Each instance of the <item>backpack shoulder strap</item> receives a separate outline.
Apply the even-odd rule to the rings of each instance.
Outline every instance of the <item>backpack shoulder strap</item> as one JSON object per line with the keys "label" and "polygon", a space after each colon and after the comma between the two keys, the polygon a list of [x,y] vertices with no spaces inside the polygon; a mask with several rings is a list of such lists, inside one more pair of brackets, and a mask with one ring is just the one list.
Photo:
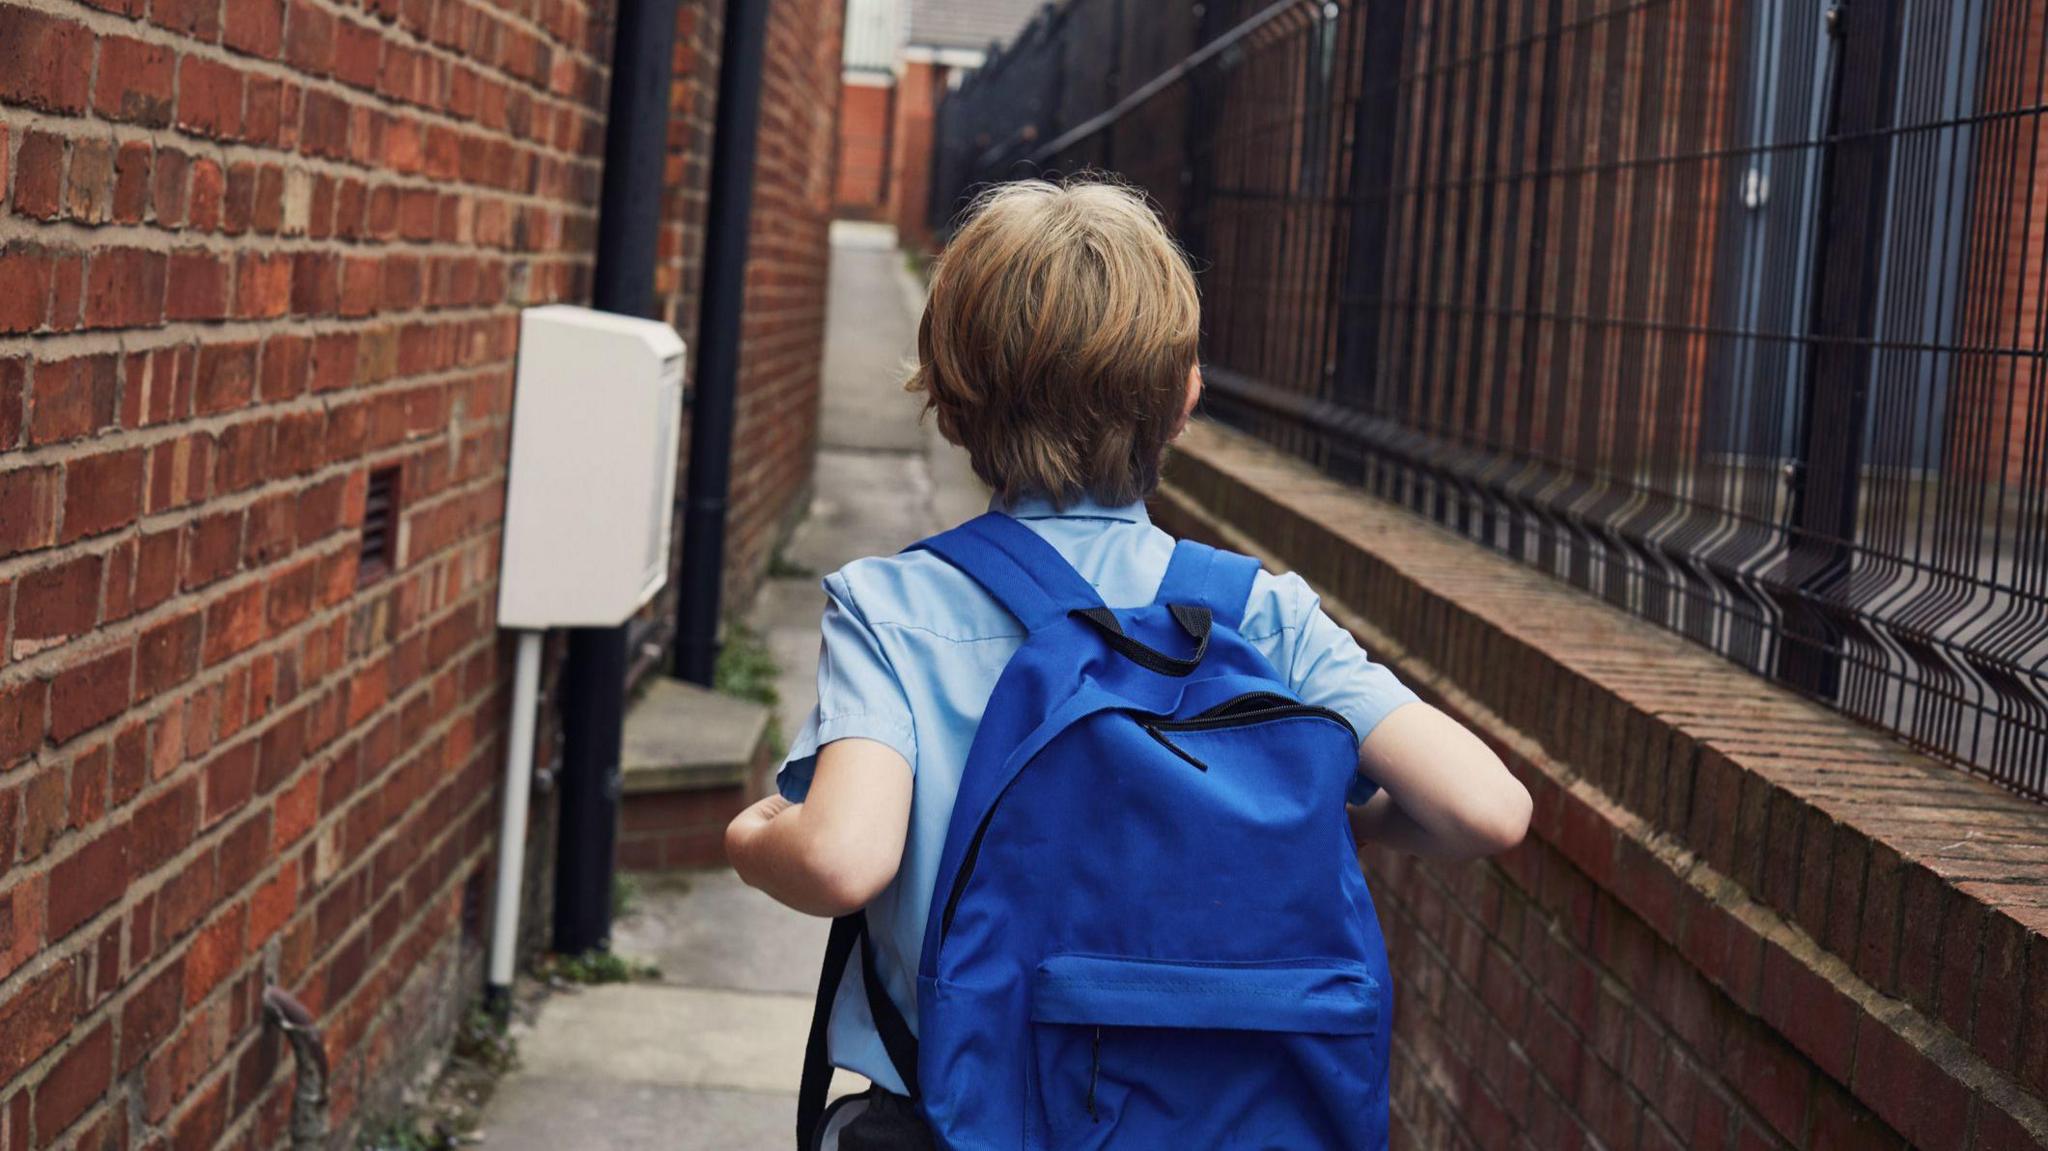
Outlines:
{"label": "backpack shoulder strap", "polygon": [[1200,605],[1209,609],[1216,624],[1234,630],[1239,627],[1260,566],[1255,558],[1222,550],[1188,539],[1177,541],[1154,603]]}
{"label": "backpack shoulder strap", "polygon": [[970,577],[1031,631],[1037,631],[1076,611],[1099,609],[1104,605],[1093,587],[1072,568],[1058,550],[1016,519],[999,512],[990,512],[916,544],[910,550],[929,550]]}
{"label": "backpack shoulder strap", "polygon": [[913,1100],[919,1096],[917,1042],[900,1010],[895,1006],[875,967],[875,955],[864,909],[834,920],[828,941],[805,1052],[797,1109],[797,1151],[813,1151],[825,1116],[834,1067],[828,1033],[838,990],[848,964],[858,949],[863,986],[870,1016],[895,1071]]}

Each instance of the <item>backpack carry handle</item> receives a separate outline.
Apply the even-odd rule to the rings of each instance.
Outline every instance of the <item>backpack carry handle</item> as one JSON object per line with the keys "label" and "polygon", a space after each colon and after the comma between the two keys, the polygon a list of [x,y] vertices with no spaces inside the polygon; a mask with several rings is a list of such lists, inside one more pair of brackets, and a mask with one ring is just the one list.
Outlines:
{"label": "backpack carry handle", "polygon": [[1108,608],[1080,610],[1072,613],[1098,628],[1111,648],[1136,663],[1153,671],[1172,676],[1187,676],[1198,668],[1208,648],[1213,619],[1211,610],[1204,606],[1175,603],[1167,605],[1173,618],[1195,643],[1193,654],[1184,658],[1169,655],[1145,644],[1126,633],[1116,615]]}

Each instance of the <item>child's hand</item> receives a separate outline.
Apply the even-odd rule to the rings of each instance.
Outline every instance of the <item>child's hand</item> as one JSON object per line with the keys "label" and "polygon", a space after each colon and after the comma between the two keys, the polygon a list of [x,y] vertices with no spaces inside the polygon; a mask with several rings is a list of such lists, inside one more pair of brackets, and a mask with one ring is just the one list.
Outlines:
{"label": "child's hand", "polygon": [[761,799],[737,815],[725,829],[725,855],[732,856],[745,852],[774,818],[797,805],[777,795],[771,795],[766,799]]}
{"label": "child's hand", "polygon": [[742,880],[799,911],[822,916],[840,916],[862,907],[895,878],[907,833],[913,776],[903,756],[885,744],[860,738],[833,741],[820,750],[816,771],[803,804],[772,795],[744,809],[728,827],[725,840],[727,856]]}

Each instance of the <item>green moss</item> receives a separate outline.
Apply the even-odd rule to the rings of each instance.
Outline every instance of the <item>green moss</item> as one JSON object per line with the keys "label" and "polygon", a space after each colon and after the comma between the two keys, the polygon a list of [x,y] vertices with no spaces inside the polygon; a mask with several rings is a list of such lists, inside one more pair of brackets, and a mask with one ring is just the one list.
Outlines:
{"label": "green moss", "polygon": [[628,959],[608,951],[592,951],[576,956],[550,955],[541,960],[540,973],[542,977],[566,983],[589,985],[621,983],[658,979],[661,973],[657,966]]}
{"label": "green moss", "polygon": [[714,668],[714,686],[718,691],[773,708],[780,702],[775,684],[779,669],[763,637],[743,624],[735,622],[729,625]]}

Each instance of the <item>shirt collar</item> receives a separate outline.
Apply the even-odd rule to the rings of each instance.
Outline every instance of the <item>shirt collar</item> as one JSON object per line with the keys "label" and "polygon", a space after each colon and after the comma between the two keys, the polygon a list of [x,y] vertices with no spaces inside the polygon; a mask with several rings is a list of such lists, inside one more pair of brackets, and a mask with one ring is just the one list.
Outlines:
{"label": "shirt collar", "polygon": [[1006,502],[999,495],[991,498],[988,510],[1003,512],[1017,519],[1074,518],[1113,520],[1134,523],[1150,523],[1144,502],[1140,501],[1121,506],[1108,506],[1097,501],[1091,496],[1083,495],[1063,508],[1056,508],[1051,500],[1041,495],[1023,495]]}

